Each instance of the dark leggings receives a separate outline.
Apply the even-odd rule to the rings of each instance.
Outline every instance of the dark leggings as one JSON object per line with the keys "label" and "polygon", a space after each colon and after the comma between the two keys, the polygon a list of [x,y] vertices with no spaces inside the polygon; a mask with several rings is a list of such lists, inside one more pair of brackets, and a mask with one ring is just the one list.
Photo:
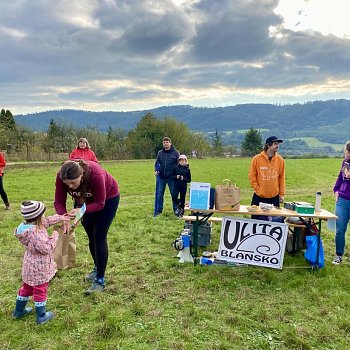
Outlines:
{"label": "dark leggings", "polygon": [[0,176],[0,194],[2,199],[5,204],[5,205],[9,204],[7,195],[4,189],[3,184],[3,176]]}
{"label": "dark leggings", "polygon": [[104,208],[102,210],[84,215],[82,224],[88,236],[89,242],[89,249],[95,265],[97,269],[97,273],[96,278],[103,278],[104,276],[108,259],[108,251],[107,234],[110,226],[116,214],[118,208],[120,196],[117,197],[106,200]]}
{"label": "dark leggings", "polygon": [[[173,192],[172,197],[173,202],[177,203],[179,208],[184,209],[185,205],[185,201],[187,189],[187,185],[186,184],[181,186],[181,185],[179,186],[175,184]],[[180,200],[178,197],[179,193],[180,195]]]}

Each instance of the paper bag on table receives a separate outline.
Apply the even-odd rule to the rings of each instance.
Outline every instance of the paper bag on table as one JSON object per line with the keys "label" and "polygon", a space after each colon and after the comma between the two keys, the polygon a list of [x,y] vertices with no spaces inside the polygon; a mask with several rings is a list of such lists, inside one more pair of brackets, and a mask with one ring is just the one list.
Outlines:
{"label": "paper bag on table", "polygon": [[59,226],[54,229],[59,232],[59,237],[56,246],[54,250],[54,260],[56,264],[56,268],[59,270],[64,270],[75,266],[76,252],[76,241],[75,232],[73,231],[68,234],[63,234],[63,229]]}
{"label": "paper bag on table", "polygon": [[220,210],[240,210],[240,188],[238,187],[228,179],[222,181],[223,185],[217,185],[215,191],[215,209]]}

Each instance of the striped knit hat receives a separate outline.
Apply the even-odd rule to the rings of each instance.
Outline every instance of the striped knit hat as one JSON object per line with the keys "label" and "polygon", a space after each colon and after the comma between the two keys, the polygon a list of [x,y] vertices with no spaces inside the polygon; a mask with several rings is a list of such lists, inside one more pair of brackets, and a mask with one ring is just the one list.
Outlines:
{"label": "striped knit hat", "polygon": [[46,209],[45,205],[41,202],[37,201],[26,201],[21,204],[21,213],[24,218],[28,221],[33,221],[44,213]]}

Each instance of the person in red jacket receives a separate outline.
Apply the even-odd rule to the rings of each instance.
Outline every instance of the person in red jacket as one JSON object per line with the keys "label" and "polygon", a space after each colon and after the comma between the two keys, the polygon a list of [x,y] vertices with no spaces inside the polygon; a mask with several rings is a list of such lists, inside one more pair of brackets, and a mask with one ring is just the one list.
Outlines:
{"label": "person in red jacket", "polygon": [[10,210],[10,206],[7,195],[4,189],[3,184],[3,175],[4,175],[3,171],[6,165],[6,162],[4,157],[2,153],[0,151],[0,194],[3,201],[5,205],[6,210]]}
{"label": "person in red jacket", "polygon": [[[105,287],[105,280],[104,276],[108,259],[108,249],[107,236],[109,228],[116,214],[119,203],[120,193],[117,181],[95,161],[77,160],[68,160],[63,163],[56,177],[56,185],[54,206],[57,213],[61,215],[67,213],[66,201],[68,193],[81,207],[85,202],[86,206],[86,211],[82,219],[82,224],[88,237],[90,253],[93,259],[94,264],[94,268],[84,279],[93,283],[91,287],[84,293],[87,295],[102,291]],[[70,222],[63,222],[63,230],[66,234],[71,230]],[[78,213],[79,207],[69,210],[68,215],[73,218]]]}
{"label": "person in red jacket", "polygon": [[90,146],[86,138],[80,138],[78,142],[77,146],[71,153],[69,157],[69,159],[83,159],[91,161],[97,162],[96,154],[92,151]]}

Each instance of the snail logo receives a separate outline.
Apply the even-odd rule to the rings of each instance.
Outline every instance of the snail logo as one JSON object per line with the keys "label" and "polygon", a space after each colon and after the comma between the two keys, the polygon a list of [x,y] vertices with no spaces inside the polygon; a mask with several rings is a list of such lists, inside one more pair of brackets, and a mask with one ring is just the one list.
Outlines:
{"label": "snail logo", "polygon": [[257,253],[263,255],[271,256],[275,255],[279,253],[281,249],[278,241],[274,238],[265,234],[257,234],[248,237],[243,240],[237,247],[237,251],[242,252],[253,253]]}
{"label": "snail logo", "polygon": [[254,265],[277,268],[282,268],[283,262],[284,252],[287,234],[287,225],[283,223],[245,219],[224,217],[223,221],[219,249],[219,259],[236,262]]}

